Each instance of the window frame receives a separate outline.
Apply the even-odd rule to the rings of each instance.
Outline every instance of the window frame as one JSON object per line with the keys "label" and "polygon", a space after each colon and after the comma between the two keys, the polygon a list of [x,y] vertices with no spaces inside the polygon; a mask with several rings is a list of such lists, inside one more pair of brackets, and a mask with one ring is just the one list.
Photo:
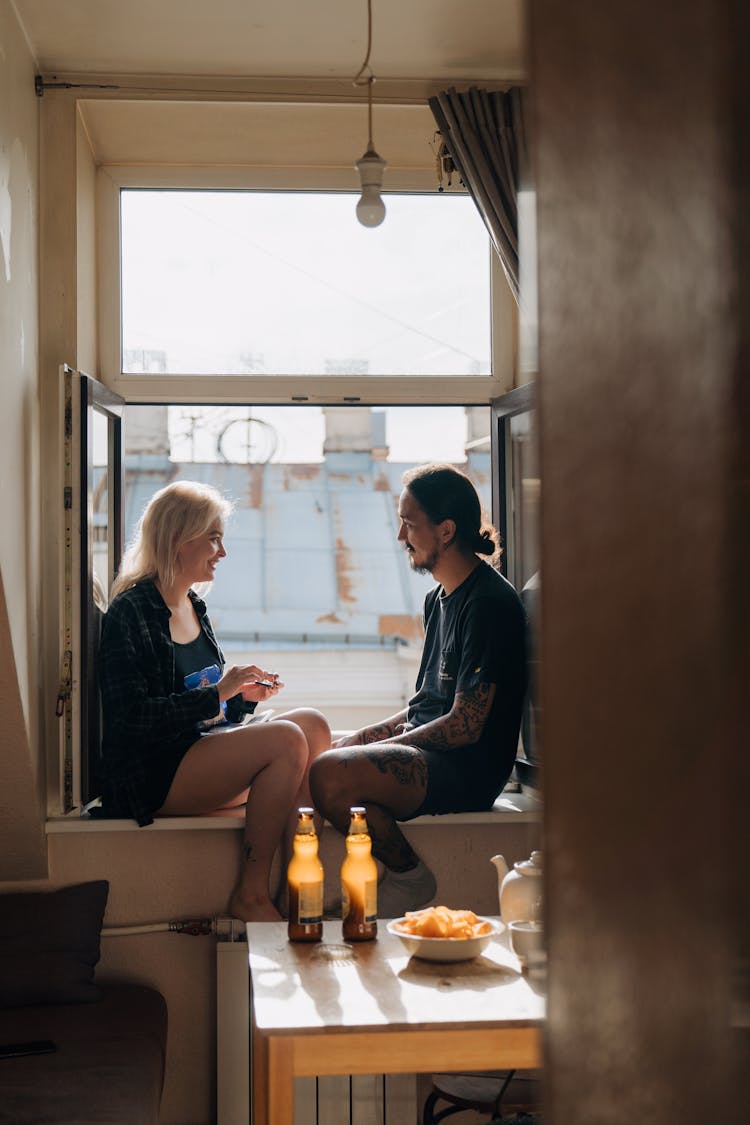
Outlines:
{"label": "window frame", "polygon": [[[82,373],[66,368],[70,422],[66,424],[65,439],[75,471],[70,477],[71,501],[66,508],[66,569],[71,590],[71,604],[66,600],[66,647],[70,652],[71,680],[69,701],[65,711],[66,719],[61,738],[61,787],[58,799],[50,792],[50,815],[79,816],[85,812],[88,804],[102,795],[96,781],[101,747],[100,699],[95,672],[101,626],[100,616],[94,602],[93,569],[93,495],[94,491],[93,430],[93,412],[98,409],[107,419],[107,468],[112,487],[108,491],[108,526],[110,530],[107,573],[111,586],[124,550],[125,428],[124,407],[152,403],[128,403],[102,383]],[[496,477],[493,469],[491,494],[493,512],[496,505]],[[492,428],[492,409],[486,404],[480,404],[489,410],[489,421]],[[284,403],[286,410],[295,408]]]}
{"label": "window frame", "polygon": [[536,383],[530,382],[512,390],[491,404],[491,434],[493,493],[493,522],[500,533],[504,549],[501,559],[501,569],[523,600],[528,618],[528,641],[529,683],[521,724],[523,754],[516,757],[515,775],[521,784],[537,791],[541,789],[541,712],[538,699],[538,640],[539,587],[535,587],[533,592],[525,587],[522,575],[516,574],[517,545],[515,511],[523,511],[520,481],[516,480],[512,443],[511,420],[521,414],[535,411],[537,404]]}
{"label": "window frame", "polygon": [[[99,291],[97,318],[99,349],[99,381],[82,377],[77,409],[80,424],[73,435],[78,515],[72,553],[72,581],[78,585],[70,641],[74,678],[79,680],[68,711],[67,725],[72,735],[61,748],[60,788],[50,795],[50,815],[80,814],[86,799],[98,795],[90,791],[94,757],[83,752],[93,731],[98,729],[98,693],[91,690],[95,652],[91,642],[93,590],[91,569],[90,452],[86,436],[90,431],[90,412],[97,405],[113,413],[109,433],[116,455],[111,471],[117,506],[109,512],[115,542],[112,568],[117,566],[123,547],[122,493],[124,468],[121,407],[126,404],[382,406],[492,406],[512,393],[517,376],[518,310],[498,258],[487,245],[491,264],[491,376],[301,376],[253,375],[234,376],[126,374],[121,371],[120,192],[123,188],[217,190],[339,191],[351,194],[351,172],[345,169],[122,166],[99,165],[96,175],[96,215]],[[392,191],[427,194],[436,188],[424,182],[424,174],[403,172],[389,177]],[[498,475],[495,426],[491,421],[493,520],[497,525],[504,477]]]}
{"label": "window frame", "polygon": [[511,419],[520,414],[533,411],[536,406],[536,389],[534,383],[527,383],[508,392],[491,403],[491,443],[493,484],[493,522],[500,534],[503,547],[501,562],[501,571],[519,592],[519,577],[515,572],[516,545],[513,512],[519,500],[513,470]]}
{"label": "window frame", "polygon": [[[100,376],[105,385],[129,402],[195,404],[250,402],[267,405],[301,402],[316,405],[362,404],[367,405],[402,405],[430,402],[436,405],[485,405],[512,388],[515,380],[518,330],[516,305],[497,255],[489,249],[491,276],[491,376],[415,376],[237,375],[129,374],[122,371],[120,192],[124,189],[330,191],[351,193],[351,177],[340,170],[267,169],[127,167],[100,166],[97,173],[97,213],[100,289],[99,314]],[[427,194],[423,183],[402,178],[393,191]]]}
{"label": "window frame", "polygon": [[101,738],[100,705],[96,673],[101,614],[94,600],[94,473],[93,440],[94,412],[100,412],[107,425],[107,526],[108,530],[107,575],[111,585],[123,551],[123,482],[122,399],[98,381],[65,365],[61,370],[64,426],[62,471],[64,487],[64,576],[61,590],[63,611],[63,666],[65,670],[58,702],[58,715],[64,719],[60,729],[60,775],[58,792],[48,794],[51,813],[57,805],[64,815],[75,812],[97,795],[96,768]]}
{"label": "window frame", "polygon": [[[105,418],[107,427],[107,473],[110,486],[107,490],[108,527],[107,576],[111,586],[122,556],[124,515],[122,506],[124,467],[122,433],[122,400],[102,384],[86,375],[81,375],[80,382],[81,471],[80,476],[81,537],[80,644],[81,679],[86,683],[85,706],[81,711],[80,737],[82,746],[94,742],[98,749],[101,743],[100,705],[96,672],[102,615],[93,598],[94,484],[93,439],[93,413],[98,412]],[[98,755],[90,751],[86,754],[79,753],[81,799],[84,803],[98,795],[96,771]]]}
{"label": "window frame", "polygon": [[[124,466],[123,414],[124,400],[101,383],[85,375],[66,369],[66,377],[73,381],[70,395],[71,419],[65,435],[71,444],[72,460],[77,472],[73,475],[66,545],[73,593],[70,638],[72,677],[72,697],[67,712],[61,759],[62,772],[60,802],[62,815],[82,813],[88,801],[99,796],[96,784],[97,749],[100,743],[100,703],[95,677],[95,667],[100,624],[93,596],[93,453],[91,437],[93,433],[93,412],[98,409],[107,419],[108,451],[108,528],[112,529],[108,541],[108,578],[113,580],[124,548],[123,523]],[[494,400],[490,405],[492,519],[501,534],[505,548],[499,568],[513,584],[514,530],[512,507],[515,498],[510,424],[512,417],[535,408],[535,387],[530,383]]]}

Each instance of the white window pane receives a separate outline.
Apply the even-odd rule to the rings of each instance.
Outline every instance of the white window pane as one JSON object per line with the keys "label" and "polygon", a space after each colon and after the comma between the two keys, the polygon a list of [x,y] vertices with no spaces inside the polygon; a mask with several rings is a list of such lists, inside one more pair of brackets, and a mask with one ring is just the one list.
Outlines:
{"label": "white window pane", "polygon": [[345,375],[490,375],[490,253],[488,235],[472,201],[466,196],[388,195],[386,221],[376,229],[361,228],[353,213],[357,196],[340,193],[126,190],[121,193],[123,368],[126,373]]}

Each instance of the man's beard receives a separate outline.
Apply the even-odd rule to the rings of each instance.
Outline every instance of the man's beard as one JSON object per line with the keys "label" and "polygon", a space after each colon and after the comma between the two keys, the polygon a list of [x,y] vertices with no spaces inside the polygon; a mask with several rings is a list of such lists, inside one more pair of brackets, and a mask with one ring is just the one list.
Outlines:
{"label": "man's beard", "polygon": [[414,560],[414,556],[409,552],[409,559],[412,570],[419,574],[432,573],[439,559],[439,554],[437,550],[429,556],[425,562],[417,565]]}

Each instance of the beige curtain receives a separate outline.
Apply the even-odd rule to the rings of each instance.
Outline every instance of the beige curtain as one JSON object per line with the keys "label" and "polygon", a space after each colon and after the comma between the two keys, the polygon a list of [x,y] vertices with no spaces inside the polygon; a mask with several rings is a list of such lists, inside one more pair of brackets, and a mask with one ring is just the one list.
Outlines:
{"label": "beige curtain", "polygon": [[523,113],[523,91],[516,86],[505,92],[490,92],[474,88],[462,93],[452,88],[428,100],[442,138],[462,181],[473,198],[490,234],[517,303],[519,296],[518,218],[517,195],[524,182],[528,165]]}

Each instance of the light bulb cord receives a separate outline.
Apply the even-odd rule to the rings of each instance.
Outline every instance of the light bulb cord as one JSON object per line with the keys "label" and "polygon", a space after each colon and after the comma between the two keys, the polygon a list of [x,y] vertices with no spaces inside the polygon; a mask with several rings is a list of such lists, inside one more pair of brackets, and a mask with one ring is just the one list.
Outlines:
{"label": "light bulb cord", "polygon": [[[374,150],[372,135],[372,87],[375,77],[369,64],[372,46],[372,0],[367,0],[367,45],[366,54],[361,67],[353,81],[353,85],[358,86],[367,85],[368,99],[368,151]],[[366,71],[370,72],[363,78]]]}
{"label": "light bulb cord", "polygon": [[361,67],[353,81],[353,85],[363,85],[362,76],[365,70],[370,69],[370,78],[366,81],[371,81],[373,78],[372,71],[369,64],[372,42],[372,0],[367,0],[368,21],[367,42],[367,48],[365,57]]}

